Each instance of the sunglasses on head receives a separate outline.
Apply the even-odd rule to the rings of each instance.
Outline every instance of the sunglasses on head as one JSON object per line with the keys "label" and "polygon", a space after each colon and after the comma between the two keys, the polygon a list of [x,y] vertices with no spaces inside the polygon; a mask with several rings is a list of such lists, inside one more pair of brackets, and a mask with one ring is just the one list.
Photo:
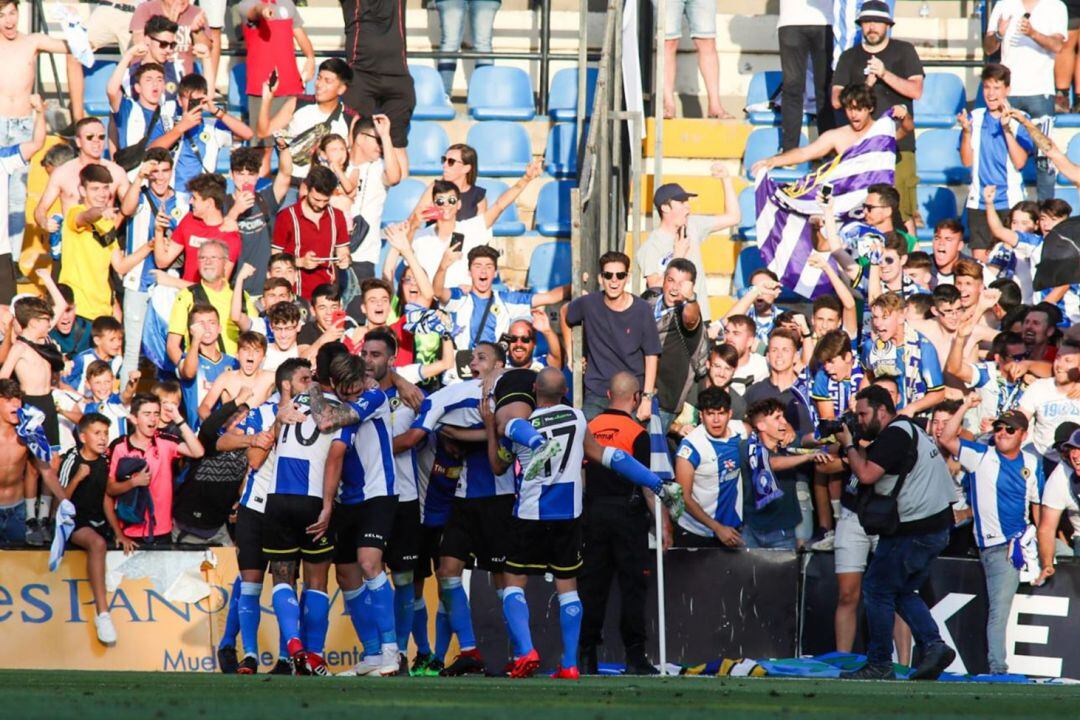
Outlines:
{"label": "sunglasses on head", "polygon": [[166,41],[151,37],[161,48],[169,50],[174,49],[178,46],[178,42],[174,41]]}
{"label": "sunglasses on head", "polygon": [[992,426],[993,433],[997,433],[1003,430],[1009,435],[1013,435],[1020,431],[1019,429],[1007,425],[1003,423],[994,423]]}
{"label": "sunglasses on head", "polygon": [[600,274],[603,279],[607,280],[616,279],[621,280],[625,279],[628,275],[628,271],[620,271],[614,272],[602,271]]}
{"label": "sunglasses on head", "polygon": [[458,198],[454,197],[449,197],[445,198],[436,198],[433,203],[437,206],[446,206],[444,205],[454,206],[458,204]]}
{"label": "sunglasses on head", "polygon": [[452,167],[462,161],[455,158],[445,156],[441,156],[441,163]]}

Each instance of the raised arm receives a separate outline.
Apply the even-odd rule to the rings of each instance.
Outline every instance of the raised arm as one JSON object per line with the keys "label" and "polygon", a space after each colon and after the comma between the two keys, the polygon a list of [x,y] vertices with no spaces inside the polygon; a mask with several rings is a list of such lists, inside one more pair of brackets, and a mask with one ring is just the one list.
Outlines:
{"label": "raised arm", "polygon": [[1019,241],[1018,233],[1003,225],[995,208],[996,186],[987,186],[982,190],[986,206],[985,212],[986,216],[986,221],[992,236],[997,240],[1011,248],[1015,248]]}
{"label": "raised arm", "polygon": [[542,173],[542,159],[534,158],[529,164],[524,175],[513,185],[504,192],[500,196],[493,205],[489,206],[483,214],[486,227],[491,228],[504,210],[517,199],[527,186]]}
{"label": "raised arm", "polygon": [[964,399],[959,409],[947,421],[938,439],[939,446],[946,451],[954,458],[958,457],[960,453],[960,432],[965,414],[979,403],[979,396],[975,393],[969,393]]}
{"label": "raised arm", "polygon": [[262,101],[258,117],[256,121],[255,134],[260,138],[270,137],[273,133],[288,127],[296,108],[297,100],[295,96],[286,98],[280,110],[271,118],[270,109],[274,96],[274,89],[277,85],[271,86],[267,80],[262,87]]}
{"label": "raised arm", "polygon": [[724,196],[724,213],[714,218],[714,223],[709,232],[717,232],[737,226],[741,220],[741,212],[738,201],[738,195],[735,189],[733,181],[725,166],[720,162],[714,162],[710,169],[711,176],[722,181]]}
{"label": "raised arm", "polygon": [[123,97],[123,90],[122,86],[124,77],[128,74],[131,62],[136,58],[142,58],[147,54],[148,48],[145,43],[140,42],[132,45],[122,54],[114,70],[107,81],[106,93],[112,113],[118,113]]}
{"label": "raised arm", "polygon": [[391,123],[389,117],[383,114],[375,114],[372,119],[377,135],[378,133],[384,165],[383,181],[388,186],[394,186],[400,183],[403,177],[403,169],[399,161],[398,153],[394,151],[390,133]]}

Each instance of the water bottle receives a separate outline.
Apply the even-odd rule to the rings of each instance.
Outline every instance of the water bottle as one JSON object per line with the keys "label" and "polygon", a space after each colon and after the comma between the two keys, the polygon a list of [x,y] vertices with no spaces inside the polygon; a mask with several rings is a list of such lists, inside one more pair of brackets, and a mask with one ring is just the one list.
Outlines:
{"label": "water bottle", "polygon": [[51,217],[57,223],[58,227],[56,231],[49,234],[49,245],[50,255],[53,260],[58,260],[61,256],[62,230],[63,216],[56,214]]}

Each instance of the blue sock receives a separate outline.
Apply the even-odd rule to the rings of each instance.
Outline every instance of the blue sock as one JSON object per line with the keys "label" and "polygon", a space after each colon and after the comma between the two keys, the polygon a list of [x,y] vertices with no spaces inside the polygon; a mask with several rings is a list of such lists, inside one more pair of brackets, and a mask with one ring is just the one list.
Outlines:
{"label": "blue sock", "polygon": [[300,636],[300,609],[295,590],[292,586],[285,583],[275,585],[272,596],[272,600],[279,627],[279,632],[286,642]]}
{"label": "blue sock", "polygon": [[289,654],[287,644],[289,638],[286,637],[279,632],[279,653],[278,657],[282,659],[289,659]]}
{"label": "blue sock", "polygon": [[444,602],[440,601],[438,605],[435,620],[435,644],[433,651],[436,657],[440,660],[444,660],[448,650],[453,633],[450,625],[449,616],[445,606]]}
{"label": "blue sock", "polygon": [[602,465],[636,485],[649,489],[656,493],[659,489],[661,482],[655,474],[626,452],[612,447],[606,447],[603,452]]}
{"label": "blue sock", "polygon": [[322,656],[329,624],[329,597],[325,592],[314,590],[305,590],[302,598],[304,645],[306,650]]}
{"label": "blue sock", "polygon": [[394,592],[384,571],[373,578],[365,579],[364,583],[371,600],[370,607],[373,613],[382,646],[397,646],[397,637],[394,614]]}
{"label": "blue sock", "polygon": [[422,595],[415,599],[413,606],[412,628],[411,630],[414,641],[416,645],[418,654],[427,655],[432,652],[428,635],[428,618],[426,602]]}
{"label": "blue sock", "polygon": [[565,592],[558,595],[560,607],[560,626],[563,646],[563,650],[561,663],[563,668],[575,667],[577,663],[577,653],[582,620],[582,604],[576,591]]}
{"label": "blue sock", "polygon": [[241,579],[238,574],[231,588],[225,626],[218,646],[226,648],[230,647],[235,648],[237,635],[240,630],[240,623],[238,615],[239,609],[239,602],[241,587]]}
{"label": "blue sock", "polygon": [[306,605],[305,601],[308,591],[306,587],[300,589],[298,600],[300,610],[298,634],[307,651],[306,640],[306,621],[304,609]]}
{"label": "blue sock", "polygon": [[382,651],[378,637],[378,631],[373,619],[370,608],[366,606],[367,593],[365,587],[361,587],[353,590],[343,591],[344,600],[357,636],[363,647],[363,653],[365,657],[378,654]]}
{"label": "blue sock", "polygon": [[245,655],[253,655],[258,657],[258,629],[261,615],[260,598],[263,583],[243,582],[240,589],[238,604],[238,622]]}
{"label": "blue sock", "polygon": [[414,612],[415,592],[413,585],[413,572],[392,574],[394,589],[394,612],[396,632],[396,642],[401,652],[407,652],[409,636],[411,632]]}
{"label": "blue sock", "polygon": [[521,445],[528,447],[534,451],[540,448],[544,444],[545,439],[532,425],[528,420],[521,418],[514,418],[507,425],[504,432],[505,437]]}
{"label": "blue sock", "polygon": [[529,609],[525,597],[523,589],[518,587],[507,587],[504,592],[502,599],[503,613],[513,645],[515,658],[521,657],[529,653],[533,648],[529,624]]}
{"label": "blue sock", "polygon": [[476,642],[472,624],[469,602],[460,577],[451,578],[443,578],[439,581],[442,601],[447,610],[450,627],[453,633],[457,634],[461,651],[476,649]]}

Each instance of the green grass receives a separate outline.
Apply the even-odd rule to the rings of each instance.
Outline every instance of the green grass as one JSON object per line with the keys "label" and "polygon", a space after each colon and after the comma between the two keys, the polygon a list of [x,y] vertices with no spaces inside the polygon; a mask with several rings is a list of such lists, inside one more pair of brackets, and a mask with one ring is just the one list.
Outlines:
{"label": "green grass", "polygon": [[540,678],[518,681],[476,678],[325,679],[258,676],[253,678],[200,674],[31,671],[0,671],[1,717],[93,720],[235,718],[278,720],[338,718],[444,720],[598,720],[602,718],[673,720],[731,720],[737,718],[942,718],[987,718],[1076,717],[1080,687],[893,682],[844,682],[833,680],[678,678],[591,678],[575,683]]}

